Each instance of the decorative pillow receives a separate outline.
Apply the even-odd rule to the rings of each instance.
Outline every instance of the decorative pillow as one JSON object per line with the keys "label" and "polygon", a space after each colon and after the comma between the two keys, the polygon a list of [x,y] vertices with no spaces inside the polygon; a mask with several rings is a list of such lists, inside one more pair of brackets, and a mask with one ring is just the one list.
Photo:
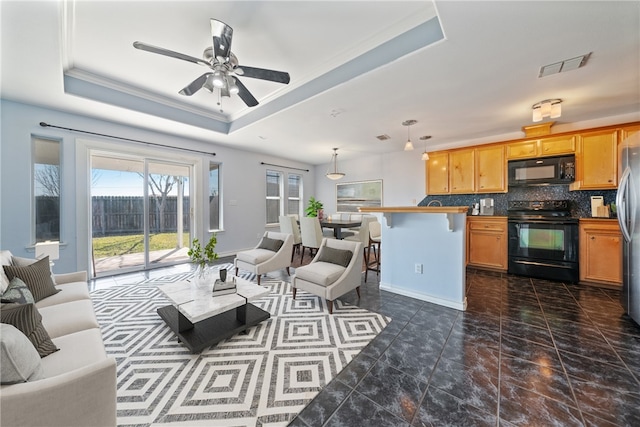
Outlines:
{"label": "decorative pillow", "polygon": [[27,286],[22,280],[15,276],[11,281],[6,291],[2,294],[0,298],[0,302],[5,303],[16,303],[20,304],[35,303],[34,298]]}
{"label": "decorative pillow", "polygon": [[283,240],[273,239],[269,238],[265,236],[266,237],[263,237],[259,245],[258,244],[258,248],[265,249],[275,252],[277,252],[282,246],[284,242]]}
{"label": "decorative pillow", "polygon": [[[11,252],[7,250],[0,250],[0,265],[4,266],[5,265],[12,265],[11,257],[12,258]],[[9,285],[9,280],[3,270],[4,269],[0,268],[0,293],[3,293]]]}
{"label": "decorative pillow", "polygon": [[319,261],[340,265],[346,268],[349,264],[353,255],[352,251],[333,248],[324,245],[320,253]]}
{"label": "decorative pillow", "polygon": [[34,304],[18,304],[12,303],[10,304],[2,304],[0,310],[0,319],[1,323],[10,324],[14,326],[18,329],[26,336],[36,349],[40,357],[44,357],[54,352],[59,350],[52,341],[49,335],[42,324],[42,316],[38,311]]}
{"label": "decorative pillow", "polygon": [[59,290],[55,287],[51,277],[49,262],[49,256],[37,261],[30,265],[22,267],[16,266],[3,266],[5,272],[10,281],[15,277],[20,278],[27,286],[33,295],[35,303],[49,296],[56,294]]}
{"label": "decorative pillow", "polygon": [[[10,265],[21,267],[29,266],[38,261],[37,259],[27,258],[12,256]],[[55,286],[56,283],[55,280],[55,276],[52,270],[51,273],[51,278]]]}
{"label": "decorative pillow", "polygon": [[36,380],[43,378],[43,370],[40,356],[28,338],[20,331],[12,325],[0,323],[0,383],[4,385]]}

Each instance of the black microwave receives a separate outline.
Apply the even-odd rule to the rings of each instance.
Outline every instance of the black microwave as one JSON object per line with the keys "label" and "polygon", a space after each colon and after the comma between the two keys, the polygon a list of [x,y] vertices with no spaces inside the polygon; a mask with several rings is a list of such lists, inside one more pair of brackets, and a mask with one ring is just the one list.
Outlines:
{"label": "black microwave", "polygon": [[563,184],[568,184],[574,182],[575,178],[575,154],[559,156],[520,160],[512,160],[508,161],[508,186],[514,186],[542,185]]}

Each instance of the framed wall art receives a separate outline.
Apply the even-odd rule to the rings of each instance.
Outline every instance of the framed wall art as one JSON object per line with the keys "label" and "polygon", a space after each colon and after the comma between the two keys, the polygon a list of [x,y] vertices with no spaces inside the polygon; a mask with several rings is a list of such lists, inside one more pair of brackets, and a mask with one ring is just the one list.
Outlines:
{"label": "framed wall art", "polygon": [[336,183],[336,206],[338,212],[358,212],[358,207],[378,207],[382,206],[382,180],[365,181],[340,183]]}

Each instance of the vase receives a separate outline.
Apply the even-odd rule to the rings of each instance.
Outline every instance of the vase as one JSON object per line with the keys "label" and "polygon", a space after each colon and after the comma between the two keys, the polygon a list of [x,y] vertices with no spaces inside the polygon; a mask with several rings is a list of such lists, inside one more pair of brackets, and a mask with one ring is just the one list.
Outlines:
{"label": "vase", "polygon": [[317,212],[317,216],[320,222],[321,220],[322,222],[324,215],[323,209],[319,209]]}
{"label": "vase", "polygon": [[227,274],[227,269],[225,268],[223,268],[219,270],[219,275],[220,279],[222,282],[226,282]]}
{"label": "vase", "polygon": [[211,273],[210,269],[208,265],[201,265],[199,264],[196,269],[194,276],[194,281],[197,287],[204,287],[208,285],[211,281]]}

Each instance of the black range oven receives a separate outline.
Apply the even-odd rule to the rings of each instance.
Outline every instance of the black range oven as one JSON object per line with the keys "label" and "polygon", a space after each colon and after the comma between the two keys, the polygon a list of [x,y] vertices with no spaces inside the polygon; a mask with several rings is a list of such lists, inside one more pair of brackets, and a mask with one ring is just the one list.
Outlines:
{"label": "black range oven", "polygon": [[508,201],[508,272],[512,274],[576,283],[579,279],[578,254],[578,219],[570,217],[570,205],[568,200],[549,200],[545,201]]}

